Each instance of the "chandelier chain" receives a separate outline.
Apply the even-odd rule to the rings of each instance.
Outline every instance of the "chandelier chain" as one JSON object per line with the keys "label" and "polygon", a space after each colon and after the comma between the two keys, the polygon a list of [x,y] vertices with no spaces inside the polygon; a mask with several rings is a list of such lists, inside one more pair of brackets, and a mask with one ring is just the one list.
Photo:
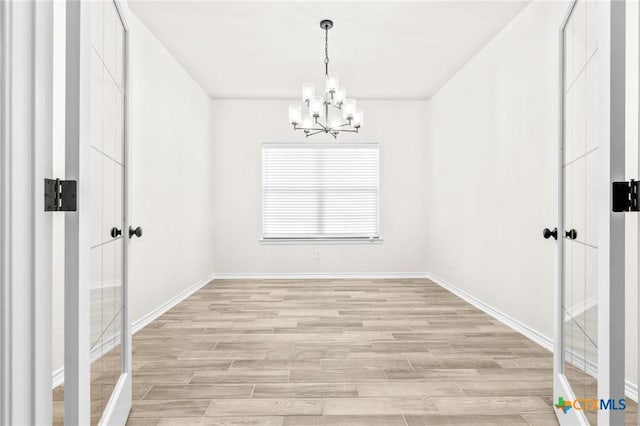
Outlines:
{"label": "chandelier chain", "polygon": [[328,51],[328,27],[326,27],[325,30],[325,61],[324,59],[325,65],[325,75],[328,76],[328,66],[329,62]]}

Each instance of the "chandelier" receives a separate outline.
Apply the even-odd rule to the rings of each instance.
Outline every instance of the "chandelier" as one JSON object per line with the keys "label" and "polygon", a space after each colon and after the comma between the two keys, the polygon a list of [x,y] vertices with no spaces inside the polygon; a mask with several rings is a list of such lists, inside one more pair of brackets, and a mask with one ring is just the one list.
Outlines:
{"label": "chandelier", "polygon": [[339,133],[346,132],[358,133],[363,123],[363,110],[356,110],[356,99],[346,98],[346,91],[344,87],[339,87],[338,75],[329,75],[328,38],[328,32],[333,26],[333,21],[326,19],[320,22],[320,26],[325,32],[325,90],[323,95],[316,95],[314,85],[309,83],[302,84],[302,99],[305,105],[293,105],[289,106],[289,122],[295,130],[302,130],[307,137],[321,133],[327,133],[336,138]]}

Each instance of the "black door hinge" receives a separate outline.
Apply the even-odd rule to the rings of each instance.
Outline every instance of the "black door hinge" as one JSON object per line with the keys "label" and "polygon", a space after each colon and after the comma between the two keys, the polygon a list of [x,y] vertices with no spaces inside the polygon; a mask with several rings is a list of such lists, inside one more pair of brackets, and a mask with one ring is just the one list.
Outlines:
{"label": "black door hinge", "polygon": [[616,182],[612,182],[612,208],[613,212],[631,212],[640,211],[638,189],[640,182],[633,180],[628,181]]}
{"label": "black door hinge", "polygon": [[77,207],[77,182],[73,180],[45,179],[44,203],[45,211],[76,211]]}

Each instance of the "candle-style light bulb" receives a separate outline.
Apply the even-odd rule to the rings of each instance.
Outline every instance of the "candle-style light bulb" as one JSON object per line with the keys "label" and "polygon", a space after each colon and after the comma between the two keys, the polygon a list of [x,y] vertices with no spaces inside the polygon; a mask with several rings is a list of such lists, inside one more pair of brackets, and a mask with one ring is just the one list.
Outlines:
{"label": "candle-style light bulb", "polygon": [[315,92],[315,88],[313,84],[309,83],[305,83],[302,87],[302,98],[303,102],[308,102],[314,96]]}
{"label": "candle-style light bulb", "polygon": [[345,99],[343,103],[343,118],[348,120],[353,119],[353,117],[356,112],[356,100],[354,99]]}
{"label": "candle-style light bulb", "polygon": [[296,125],[300,124],[302,115],[302,109],[300,105],[290,105],[289,108],[289,123],[292,125]]}
{"label": "candle-style light bulb", "polygon": [[333,100],[335,105],[339,107],[342,106],[343,103],[346,97],[346,90],[343,86],[335,91]]}
{"label": "candle-style light bulb", "polygon": [[361,110],[357,110],[353,117],[353,125],[355,128],[359,128],[362,127],[364,114],[363,110],[359,109]]}
{"label": "candle-style light bulb", "polygon": [[322,117],[324,108],[324,101],[323,97],[319,96],[313,96],[310,101],[309,105],[309,109],[310,113],[314,118],[321,117]]}
{"label": "candle-style light bulb", "polygon": [[325,77],[326,88],[326,92],[330,94],[335,93],[338,88],[338,76],[336,75],[329,75]]}

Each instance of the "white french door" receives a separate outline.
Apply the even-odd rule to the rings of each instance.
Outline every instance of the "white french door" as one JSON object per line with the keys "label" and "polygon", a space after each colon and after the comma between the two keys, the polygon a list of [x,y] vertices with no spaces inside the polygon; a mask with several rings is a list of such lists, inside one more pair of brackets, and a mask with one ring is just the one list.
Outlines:
{"label": "white french door", "polygon": [[625,2],[573,0],[560,29],[559,129],[557,261],[556,334],[554,356],[554,400],[556,415],[561,424],[624,424],[624,410],[594,408],[589,401],[613,400],[615,404],[625,396],[624,381],[625,351],[625,263],[624,215],[612,212],[612,182],[625,180]]}
{"label": "white french door", "polygon": [[65,424],[125,424],[131,405],[131,335],[128,308],[128,259],[130,234],[128,224],[128,167],[129,163],[127,130],[129,30],[127,26],[125,6],[116,0],[99,1],[72,1],[67,4],[66,87],[66,178],[78,181],[77,211],[66,213],[65,238]]}

